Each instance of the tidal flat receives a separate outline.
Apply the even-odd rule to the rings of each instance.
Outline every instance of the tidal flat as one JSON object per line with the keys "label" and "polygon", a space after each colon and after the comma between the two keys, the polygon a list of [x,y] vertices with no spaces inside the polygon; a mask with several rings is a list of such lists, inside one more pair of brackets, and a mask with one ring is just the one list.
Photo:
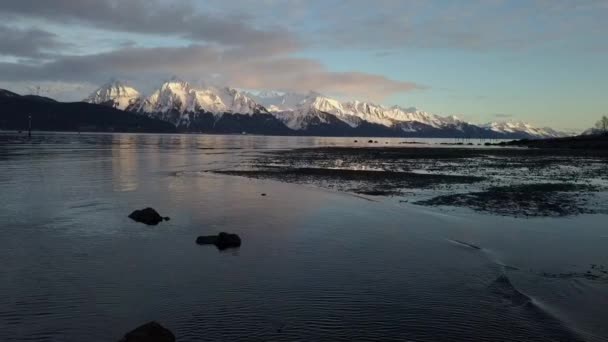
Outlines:
{"label": "tidal flat", "polygon": [[[414,204],[437,197],[480,192],[491,187],[514,187],[520,194],[518,184],[568,184],[540,189],[594,197],[603,195],[606,165],[601,156],[562,154],[520,149],[446,147],[444,140],[421,140],[414,144],[402,144],[403,139],[378,138],[377,148],[345,138],[137,134],[93,134],[35,133],[31,140],[13,133],[0,133],[0,341],[119,341],[128,331],[154,320],[175,334],[177,342],[231,341],[608,341],[608,306],[603,304],[608,296],[608,232],[604,213],[579,212],[575,215],[524,216],[474,210],[472,204],[486,201],[474,195],[460,206]],[[219,236],[222,231],[237,234],[243,243],[236,249],[197,245],[197,237]],[[151,206],[164,218],[155,225],[142,224],[127,217],[131,212]],[[576,205],[597,210],[591,199]],[[242,171],[265,171],[252,177]]]}
{"label": "tidal flat", "polygon": [[310,148],[271,152],[251,162],[245,169],[231,170],[215,170],[216,173],[262,179],[272,179],[284,182],[313,185],[330,189],[377,197],[396,197],[402,203],[413,203],[417,205],[443,207],[462,207],[490,214],[521,217],[566,216],[608,212],[608,208],[603,202],[608,190],[608,154],[603,151],[593,151],[487,147],[483,148],[441,147],[411,147],[332,147]]}

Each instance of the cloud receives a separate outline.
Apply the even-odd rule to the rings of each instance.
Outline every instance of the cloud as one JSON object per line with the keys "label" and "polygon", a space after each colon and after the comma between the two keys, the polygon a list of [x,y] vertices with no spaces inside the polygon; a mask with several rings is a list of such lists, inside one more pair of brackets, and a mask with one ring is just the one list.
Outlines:
{"label": "cloud", "polygon": [[[138,80],[142,85],[174,75],[191,80],[221,83],[236,87],[274,89],[293,91],[305,91],[314,90],[328,93],[362,97],[369,99],[379,99],[421,87],[413,83],[357,71],[332,72],[318,61],[310,58],[297,58],[292,55],[305,47],[303,39],[285,27],[272,24],[272,20],[259,20],[256,12],[249,14],[234,10],[225,12],[210,7],[203,10],[192,2],[169,3],[156,0],[134,0],[126,1],[104,0],[54,0],[52,6],[40,6],[39,1],[29,0],[0,3],[0,15],[13,21],[25,18],[40,20],[67,27],[91,26],[99,30],[144,34],[156,37],[174,36],[192,42],[186,46],[143,47],[138,44],[116,45],[112,51],[94,54],[58,56],[54,59],[27,63],[0,63],[0,81],[21,81],[104,82],[110,78],[125,78]],[[297,1],[291,1],[292,5],[296,6]],[[262,7],[267,9],[267,2]]]}
{"label": "cloud", "polygon": [[396,0],[377,0],[372,7],[367,0],[352,0],[347,2],[329,1],[318,17],[322,24],[318,25],[314,35],[321,38],[315,42],[318,46],[337,46],[341,48],[374,49],[380,50],[397,48],[414,49],[457,49],[470,51],[491,50],[506,50],[513,51],[543,47],[552,44],[564,44],[574,47],[592,43],[581,41],[579,37],[595,37],[596,42],[604,42],[603,36],[608,28],[608,21],[604,20],[608,12],[608,2],[604,0],[573,1],[569,0],[531,0],[527,1],[507,0],[473,0],[463,1],[417,0],[402,1]]}
{"label": "cloud", "polygon": [[0,1],[0,12],[11,18],[20,17],[37,18],[60,23],[82,24],[116,32],[132,32],[148,34],[173,35],[194,40],[233,46],[255,46],[273,49],[291,50],[298,46],[298,39],[285,28],[269,26],[265,28],[259,28],[249,22],[247,16],[239,13],[229,14],[203,13],[192,2],[184,1],[167,3],[157,0],[131,0],[127,1],[107,0],[54,0],[51,4],[41,5],[39,0]]}
{"label": "cloud", "polygon": [[406,81],[393,80],[383,76],[359,72],[332,72],[319,62],[313,59],[284,56],[260,56],[252,55],[242,58],[248,52],[242,48],[226,49],[202,45],[192,45],[185,47],[167,48],[127,48],[99,54],[82,56],[68,56],[38,65],[25,65],[14,63],[0,63],[0,74],[4,81],[34,81],[93,82],[102,83],[112,78],[137,80],[141,84],[156,83],[165,78],[175,75],[184,79],[197,82],[202,80],[235,87],[255,89],[272,89],[301,92],[312,90],[324,92],[331,95],[354,96],[372,100],[381,100],[387,96],[422,88],[422,86]]}
{"label": "cloud", "polygon": [[[238,87],[302,91],[315,90],[327,93],[377,100],[424,87],[412,82],[361,71],[369,65],[358,67],[352,62],[352,70],[331,71],[317,59],[298,57],[345,49],[362,49],[379,58],[398,54],[407,57],[407,49],[464,49],[477,51],[487,49],[517,49],[542,46],[551,42],[567,41],[573,44],[585,44],[585,39],[571,39],[575,34],[602,35],[608,28],[608,21],[602,20],[608,9],[604,0],[571,1],[567,0],[535,0],[523,1],[495,0],[472,0],[464,2],[452,2],[436,0],[378,0],[372,4],[365,0],[338,1],[272,0],[257,1],[249,0],[168,1],[164,0],[54,0],[43,6],[39,0],[20,0],[16,1],[0,1],[0,21],[20,24],[19,28],[0,24],[0,54],[23,61],[0,63],[0,81],[49,81],[102,83],[111,78],[132,79],[144,85],[175,75],[194,81],[206,80]],[[78,40],[78,47],[71,51],[64,50],[61,32],[76,31],[84,28],[110,40],[101,50],[94,41]],[[596,40],[596,45],[605,45],[605,40]],[[68,55],[76,51],[82,55]],[[32,23],[44,30],[31,27]]]}
{"label": "cloud", "polygon": [[605,17],[608,13],[608,2],[604,0],[573,1],[569,0],[474,0],[454,2],[439,0],[376,0],[372,6],[368,0],[338,1],[334,0],[312,1],[294,0],[274,1],[231,0],[182,1],[140,0],[53,0],[52,5],[41,6],[39,0],[0,1],[0,16],[11,18],[36,18],[60,24],[79,24],[116,32],[128,32],[155,35],[171,35],[197,42],[205,42],[227,46],[245,46],[268,50],[272,54],[293,52],[309,44],[327,48],[341,47],[383,49],[390,48],[411,48],[514,49],[529,48],[554,42],[567,42],[574,45],[583,43],[573,37],[583,34],[602,38],[608,27]]}
{"label": "cloud", "polygon": [[379,57],[377,58],[387,57],[395,54],[395,52],[393,51],[379,51],[375,53],[374,52],[374,56]]}
{"label": "cloud", "polygon": [[0,89],[8,89],[22,95],[38,95],[48,97],[55,99],[60,99],[64,101],[80,101],[91,93],[91,92],[99,86],[87,83],[62,82],[52,81],[43,81],[34,83],[30,82],[4,82],[0,81]]}
{"label": "cloud", "polygon": [[50,52],[68,47],[69,45],[60,41],[58,36],[52,33],[35,28],[23,29],[0,24],[0,55],[17,57],[38,58],[48,58]]}

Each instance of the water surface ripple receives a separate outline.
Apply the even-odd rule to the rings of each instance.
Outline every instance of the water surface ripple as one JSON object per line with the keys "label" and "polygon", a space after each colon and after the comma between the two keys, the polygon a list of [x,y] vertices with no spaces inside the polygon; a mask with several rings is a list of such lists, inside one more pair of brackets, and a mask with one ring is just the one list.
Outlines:
{"label": "water surface ripple", "polygon": [[[607,341],[608,293],[607,283],[583,278],[543,278],[542,273],[582,272],[590,263],[608,265],[606,216],[588,215],[566,219],[528,219],[508,218],[457,211],[447,214],[431,209],[380,201],[369,201],[348,194],[266,180],[256,180],[199,172],[215,168],[231,169],[267,150],[319,146],[348,146],[354,139],[329,138],[120,134],[38,134],[30,141],[9,133],[1,133],[0,140],[0,341],[116,341],[127,331],[147,321],[156,320],[174,331],[180,341]],[[222,231],[238,233],[244,242],[240,249],[223,252],[193,243],[197,236]],[[151,228],[128,220],[130,211],[150,205],[172,220]],[[397,146],[397,140],[384,139]]]}

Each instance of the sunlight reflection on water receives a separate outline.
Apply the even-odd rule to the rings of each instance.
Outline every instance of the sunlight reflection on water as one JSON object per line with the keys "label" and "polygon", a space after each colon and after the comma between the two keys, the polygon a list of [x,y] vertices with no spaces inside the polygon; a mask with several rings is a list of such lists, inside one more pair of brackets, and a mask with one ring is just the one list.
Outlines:
{"label": "sunlight reflection on water", "polygon": [[[577,279],[545,279],[541,272],[584,272],[590,263],[607,264],[605,216],[584,215],[576,218],[527,220],[480,215],[458,210],[448,214],[404,204],[365,200],[351,195],[277,182],[216,175],[201,170],[241,167],[268,150],[321,146],[352,146],[354,138],[332,138],[125,134],[36,134],[30,142],[3,132],[0,137],[0,325],[1,341],[113,341],[145,321],[157,320],[173,330],[181,341],[220,340],[242,341],[259,340],[415,340],[419,341],[574,340],[576,331],[590,340],[606,340],[607,305],[595,305],[608,297],[606,283]],[[224,253],[194,244],[196,236],[225,230],[240,234],[244,245],[237,251]],[[531,306],[519,306],[491,291],[491,286],[501,274],[507,274],[513,286],[535,300]],[[153,228],[135,223],[126,217],[132,210],[150,206],[172,219]],[[464,241],[481,247],[478,251],[449,241]],[[507,285],[500,293],[514,293]],[[400,140],[383,139],[397,146]]]}

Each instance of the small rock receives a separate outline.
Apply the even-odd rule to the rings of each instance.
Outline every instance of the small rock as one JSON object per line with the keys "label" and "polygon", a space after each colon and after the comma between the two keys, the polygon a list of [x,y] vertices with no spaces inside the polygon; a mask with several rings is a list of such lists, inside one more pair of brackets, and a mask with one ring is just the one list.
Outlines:
{"label": "small rock", "polygon": [[119,342],[175,342],[175,337],[173,333],[169,330],[165,328],[157,322],[152,321],[141,326],[127,333]]}
{"label": "small rock", "polygon": [[354,140],[355,143],[358,143],[358,140]]}
{"label": "small rock", "polygon": [[266,196],[266,193],[262,193],[261,196]]}
{"label": "small rock", "polygon": [[240,237],[236,234],[232,234],[221,232],[216,236],[200,236],[196,238],[196,243],[201,245],[212,244],[216,246],[219,250],[223,250],[229,248],[235,248],[241,246],[241,241]]}
{"label": "small rock", "polygon": [[166,216],[162,218],[165,220],[163,221],[169,221],[170,219],[170,217]]}
{"label": "small rock", "polygon": [[369,140],[368,143],[373,143],[373,140]]}
{"label": "small rock", "polygon": [[134,221],[143,223],[149,225],[156,225],[163,221],[163,217],[154,209],[149,207],[141,210],[136,210],[129,215],[128,217],[134,220]]}

